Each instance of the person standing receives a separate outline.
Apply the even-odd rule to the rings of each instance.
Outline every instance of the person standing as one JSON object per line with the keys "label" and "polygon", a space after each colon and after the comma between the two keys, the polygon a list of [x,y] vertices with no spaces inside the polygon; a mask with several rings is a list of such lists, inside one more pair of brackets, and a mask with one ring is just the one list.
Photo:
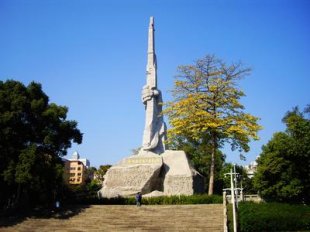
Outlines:
{"label": "person standing", "polygon": [[138,207],[141,206],[142,199],[142,195],[141,192],[138,192],[135,197],[136,201],[136,204]]}

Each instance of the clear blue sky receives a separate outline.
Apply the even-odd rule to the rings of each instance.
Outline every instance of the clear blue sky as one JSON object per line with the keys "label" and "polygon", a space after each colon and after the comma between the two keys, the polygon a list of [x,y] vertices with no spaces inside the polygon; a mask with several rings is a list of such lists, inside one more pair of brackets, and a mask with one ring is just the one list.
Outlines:
{"label": "clear blue sky", "polygon": [[74,145],[69,151],[69,156],[76,149],[82,157],[90,159],[92,167],[102,164],[113,164],[130,154],[132,149],[141,146],[144,123],[144,107],[140,100],[140,91],[146,80],[145,72],[146,62],[148,21],[150,16],[155,16],[156,46],[158,61],[158,84],[163,93],[164,100],[172,99],[169,92],[172,88],[177,66],[183,64],[189,64],[207,54],[214,54],[228,62],[241,60],[253,69],[252,75],[240,82],[240,86],[247,95],[242,101],[246,107],[246,111],[261,118],[260,122],[264,128],[260,133],[261,141],[251,143],[251,150],[247,155],[247,162],[240,161],[239,156],[225,149],[228,161],[246,164],[253,160],[261,151],[261,146],[271,138],[274,132],[284,130],[281,120],[286,111],[297,105],[302,108],[310,103],[310,0],[292,0],[197,0],[193,1],[171,0],[112,1],[96,0],[0,0],[0,80],[15,79],[27,84],[34,80],[41,83],[51,102],[70,107],[68,118],[78,121],[80,130],[84,133],[83,145]]}

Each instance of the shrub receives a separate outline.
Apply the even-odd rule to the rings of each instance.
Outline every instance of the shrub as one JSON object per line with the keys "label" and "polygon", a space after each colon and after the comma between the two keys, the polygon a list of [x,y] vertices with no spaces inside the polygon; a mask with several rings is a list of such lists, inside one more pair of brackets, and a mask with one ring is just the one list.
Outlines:
{"label": "shrub", "polygon": [[229,229],[227,230],[232,232],[233,230],[233,213],[232,204],[228,204],[227,207],[227,220],[228,226],[227,224],[228,228]]}
{"label": "shrub", "polygon": [[173,204],[171,205],[178,204],[209,204],[222,203],[222,196],[216,195],[209,196],[209,195],[204,194],[202,195],[195,195],[187,196],[183,195],[177,196],[163,196],[159,197],[143,198],[142,200],[142,204],[149,205],[159,205],[168,204],[166,205]]}
{"label": "shrub", "polygon": [[[216,195],[209,196],[209,195],[204,194],[202,195],[197,195],[187,196],[183,195],[177,196],[166,196],[142,198],[142,205],[165,205],[188,204],[213,204],[222,203],[222,196]],[[95,196],[84,196],[86,197],[80,198],[71,199],[68,203],[89,204],[107,204],[112,205],[135,205],[135,197],[124,198],[120,197],[116,198],[103,198],[99,199]]]}
{"label": "shrub", "polygon": [[239,204],[238,225],[240,232],[244,232],[249,231],[253,232],[258,231],[287,231],[306,230],[310,230],[310,207],[302,205],[293,205],[281,203],[260,203],[246,202]]}

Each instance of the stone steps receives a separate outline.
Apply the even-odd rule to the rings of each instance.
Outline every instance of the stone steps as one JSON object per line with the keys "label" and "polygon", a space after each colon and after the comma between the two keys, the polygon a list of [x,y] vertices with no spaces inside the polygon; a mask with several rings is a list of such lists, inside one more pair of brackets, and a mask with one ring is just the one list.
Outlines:
{"label": "stone steps", "polygon": [[51,219],[28,218],[22,222],[13,226],[7,227],[0,227],[0,231],[38,231],[42,232],[49,231],[212,231],[223,231],[223,224],[224,220],[223,215],[223,208],[222,204],[211,204],[209,205],[158,205],[135,207],[137,206],[124,206],[118,205],[114,206],[100,205],[93,205],[87,208],[82,209],[79,213],[66,219],[49,218]]}

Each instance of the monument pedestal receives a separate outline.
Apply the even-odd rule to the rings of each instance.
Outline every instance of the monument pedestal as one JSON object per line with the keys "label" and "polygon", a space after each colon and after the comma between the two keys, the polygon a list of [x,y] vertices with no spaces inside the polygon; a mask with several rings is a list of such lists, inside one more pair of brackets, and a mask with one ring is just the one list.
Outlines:
{"label": "monument pedestal", "polygon": [[178,151],[166,150],[163,154],[158,155],[151,152],[142,152],[137,155],[131,156],[122,160],[116,165],[110,168],[107,172],[103,183],[103,187],[100,191],[100,196],[109,198],[116,197],[124,197],[133,196],[138,192],[152,196],[152,192],[156,191],[156,195],[190,195],[203,192],[204,180],[202,176],[191,166],[187,157],[184,151]]}
{"label": "monument pedestal", "polygon": [[111,167],[107,172],[104,178],[103,187],[100,191],[100,195],[107,198],[118,197],[132,196],[139,192],[143,194],[148,193],[155,190],[156,188],[162,165],[163,165],[162,159],[159,155],[148,152],[147,154],[141,155],[136,155],[126,158],[121,161],[116,165]]}
{"label": "monument pedestal", "polygon": [[163,191],[165,195],[179,195],[177,194],[186,195],[192,195],[195,193],[204,193],[204,180],[203,176],[192,167],[184,151],[179,151],[167,150],[162,154],[165,172],[164,179],[163,183],[164,191]]}

